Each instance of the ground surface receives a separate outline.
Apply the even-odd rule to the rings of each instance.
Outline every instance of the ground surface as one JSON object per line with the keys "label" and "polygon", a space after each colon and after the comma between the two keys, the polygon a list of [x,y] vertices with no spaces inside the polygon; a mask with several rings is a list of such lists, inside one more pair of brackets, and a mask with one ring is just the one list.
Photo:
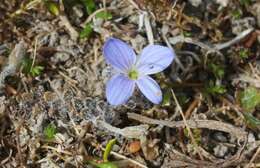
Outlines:
{"label": "ground surface", "polygon": [[[91,167],[89,161],[102,162],[102,153],[109,140],[116,138],[117,141],[108,160],[120,167],[161,167],[166,168],[183,167],[260,167],[260,115],[258,106],[260,102],[260,66],[259,62],[260,50],[260,3],[255,0],[177,0],[96,0],[93,8],[90,0],[64,0],[63,2],[34,0],[0,0],[0,90],[0,167]],[[144,98],[138,90],[126,105],[114,107],[107,103],[104,92],[105,84],[113,72],[105,62],[101,51],[105,39],[112,36],[128,42],[138,54],[146,45],[154,43],[174,48],[177,57],[172,65],[162,73],[153,76],[163,89],[164,101],[159,105],[154,105]]]}

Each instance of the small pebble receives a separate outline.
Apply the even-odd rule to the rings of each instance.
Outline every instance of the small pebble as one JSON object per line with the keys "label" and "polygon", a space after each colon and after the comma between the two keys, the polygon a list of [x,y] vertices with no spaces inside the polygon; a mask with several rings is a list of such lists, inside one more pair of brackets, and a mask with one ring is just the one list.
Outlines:
{"label": "small pebble", "polygon": [[198,7],[202,2],[202,0],[189,0],[189,2],[193,5],[191,6]]}
{"label": "small pebble", "polygon": [[140,141],[135,141],[131,142],[128,146],[128,150],[130,153],[134,153],[138,152],[141,148],[141,146]]}
{"label": "small pebble", "polygon": [[213,137],[214,135],[214,139],[216,139],[218,141],[223,142],[227,142],[227,137],[221,132],[218,132],[214,133]]}
{"label": "small pebble", "polygon": [[224,157],[228,150],[228,147],[227,147],[222,144],[217,145],[213,150],[214,150],[214,155],[217,157]]}

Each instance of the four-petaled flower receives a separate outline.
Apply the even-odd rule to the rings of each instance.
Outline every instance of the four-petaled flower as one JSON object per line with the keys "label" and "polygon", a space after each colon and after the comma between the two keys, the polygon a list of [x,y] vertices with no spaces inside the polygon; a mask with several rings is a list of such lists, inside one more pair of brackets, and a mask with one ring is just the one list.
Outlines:
{"label": "four-petaled flower", "polygon": [[137,59],[135,52],[129,45],[118,39],[113,38],[109,38],[104,44],[103,53],[108,64],[112,65],[112,66],[117,72],[108,82],[106,86],[106,95],[108,102],[112,105],[119,105],[125,103],[130,97],[133,93],[135,89],[136,84],[145,97],[155,104],[159,104],[162,100],[162,92],[159,86],[156,81],[152,79],[149,75],[157,73],[162,71],[169,66],[172,62],[175,56],[174,51],[170,48],[158,45],[149,45],[143,49],[141,55]]}

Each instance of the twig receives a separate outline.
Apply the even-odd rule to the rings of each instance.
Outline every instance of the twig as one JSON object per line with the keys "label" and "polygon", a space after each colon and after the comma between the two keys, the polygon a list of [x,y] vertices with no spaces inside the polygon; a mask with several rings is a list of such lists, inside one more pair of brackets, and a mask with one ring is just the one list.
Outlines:
{"label": "twig", "polygon": [[[245,140],[248,133],[239,128],[237,128],[229,124],[218,121],[212,120],[188,120],[186,121],[190,128],[204,128],[214,130],[216,130],[229,133],[232,135],[236,136],[239,139]],[[129,119],[132,119],[143,123],[150,124],[161,125],[166,126],[171,128],[175,128],[184,127],[185,125],[183,121],[178,121],[172,122],[170,121],[158,120],[143,116],[139,114],[133,113],[127,113]]]}
{"label": "twig", "polygon": [[76,41],[78,39],[79,35],[79,34],[73,27],[70,23],[68,19],[65,15],[60,15],[59,17],[62,25],[66,27],[65,28],[69,31],[69,35],[70,35],[72,40]]}
{"label": "twig", "polygon": [[37,47],[38,39],[36,36],[35,43],[35,44],[33,52],[33,59],[32,64],[30,70],[31,72],[33,68],[35,63],[37,51]]}
{"label": "twig", "polygon": [[[121,159],[127,160],[129,162],[133,163],[133,164],[138,166],[142,168],[148,168],[148,167],[142,164],[141,163],[127,157],[116,152],[112,151],[111,150],[111,154]],[[105,148],[101,147],[102,150],[105,151]]]}
{"label": "twig", "polygon": [[250,168],[257,156],[259,155],[260,151],[260,147],[258,147],[257,151],[255,153],[246,167],[246,168]]}
{"label": "twig", "polygon": [[106,7],[102,8],[101,8],[97,10],[90,15],[88,16],[87,20],[82,23],[81,26],[82,27],[84,28],[86,24],[87,24],[94,18],[97,13],[107,10],[109,8],[104,8]]}
{"label": "twig", "polygon": [[180,55],[178,54],[185,55],[190,55],[199,63],[201,63],[201,61],[198,55],[195,53],[191,51],[180,51],[176,52],[176,54]]}
{"label": "twig", "polygon": [[[168,47],[172,49],[174,52],[174,50],[169,41],[164,33],[162,33],[162,36]],[[176,62],[183,71],[185,71],[185,69],[183,65],[179,59],[177,55],[176,56],[175,58]]]}
{"label": "twig", "polygon": [[251,28],[249,29],[248,29],[244,31],[233,39],[229,41],[222,44],[216,44],[214,47],[214,49],[219,50],[221,50],[237,43],[247,36],[248,35],[255,29]]}
{"label": "twig", "polygon": [[187,118],[191,118],[190,117],[193,111],[199,103],[201,101],[197,98],[194,98],[194,99],[191,104],[188,108],[185,113],[185,117]]}
{"label": "twig", "polygon": [[196,45],[202,48],[202,49],[209,50],[214,50],[214,48],[210,46],[196,40],[189,37],[185,37],[184,35],[180,35],[178,36],[169,38],[169,42],[173,45],[177,44],[178,43],[188,43]]}
{"label": "twig", "polygon": [[48,149],[58,152],[56,153],[60,153],[68,155],[73,156],[73,153],[69,152],[70,151],[65,151],[51,146],[45,145],[44,145],[40,147],[44,149]]}
{"label": "twig", "polygon": [[139,139],[147,134],[148,126],[149,125],[145,125],[133,126],[127,127],[122,129],[115,127],[103,121],[97,119],[96,124],[99,128],[101,127],[106,129],[110,131],[111,132],[121,135],[127,138],[132,138]]}
{"label": "twig", "polygon": [[147,12],[144,12],[144,23],[146,31],[146,32],[148,39],[150,45],[153,45],[154,43],[154,39],[151,25],[149,16]]}
{"label": "twig", "polygon": [[140,10],[139,6],[132,0],[126,0],[129,1],[136,9]]}
{"label": "twig", "polygon": [[188,133],[191,138],[191,140],[193,144],[195,147],[195,149],[201,160],[204,160],[202,155],[201,154],[199,150],[198,145],[196,142],[192,132],[188,124],[184,114],[180,105],[175,95],[175,94],[171,88],[171,92],[175,102],[180,113],[183,119],[183,121],[188,131]]}
{"label": "twig", "polygon": [[37,5],[43,1],[41,0],[32,0],[34,1],[30,1],[29,3],[24,6],[23,6],[8,16],[10,17],[4,20],[4,21],[0,23],[0,26],[5,25],[3,24],[8,22],[13,18],[23,13],[27,10],[29,10],[36,6]]}

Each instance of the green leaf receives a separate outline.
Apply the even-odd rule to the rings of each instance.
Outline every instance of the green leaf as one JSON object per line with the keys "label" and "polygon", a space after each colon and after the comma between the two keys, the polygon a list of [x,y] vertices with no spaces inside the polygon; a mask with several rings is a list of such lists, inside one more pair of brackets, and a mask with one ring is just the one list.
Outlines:
{"label": "green leaf", "polygon": [[28,57],[25,57],[22,62],[22,71],[24,74],[31,75],[33,77],[39,76],[42,72],[44,68],[45,67],[36,65],[32,67],[33,61],[34,60]]}
{"label": "green leaf", "polygon": [[32,64],[33,60],[28,57],[25,57],[22,61],[22,72],[25,74],[30,74]]}
{"label": "green leaf", "polygon": [[95,165],[99,168],[117,168],[119,167],[115,164],[111,162],[106,162],[104,163],[100,163]]}
{"label": "green leaf", "polygon": [[56,16],[58,16],[60,12],[59,4],[51,1],[45,1],[45,5],[50,13]]}
{"label": "green leaf", "polygon": [[57,131],[56,130],[56,126],[53,124],[51,123],[47,125],[48,126],[44,128],[44,135],[46,139],[50,140],[54,138]]}
{"label": "green leaf", "polygon": [[39,76],[42,72],[44,68],[45,67],[39,66],[35,66],[31,68],[30,74],[34,77]]}
{"label": "green leaf", "polygon": [[[194,139],[196,143],[197,144],[201,144],[201,135],[202,131],[200,129],[194,128],[195,129],[191,129],[191,131],[193,135]],[[184,135],[189,138],[190,138],[190,136],[187,128],[185,128],[184,131]]]}
{"label": "green leaf", "polygon": [[192,33],[190,32],[184,31],[183,34],[184,37],[191,37],[192,35]]}
{"label": "green leaf", "polygon": [[242,48],[239,52],[239,54],[240,58],[245,59],[247,59],[249,57],[250,53],[248,49],[244,48]]}
{"label": "green leaf", "polygon": [[81,0],[81,1],[84,5],[86,9],[88,15],[92,14],[96,9],[96,8],[94,0]]}
{"label": "green leaf", "polygon": [[224,68],[219,65],[212,63],[210,63],[209,66],[209,68],[215,76],[217,78],[221,79],[224,77],[225,71],[224,73]]}
{"label": "green leaf", "polygon": [[233,12],[232,10],[232,16],[236,19],[240,19],[242,15],[242,11],[237,9],[236,8]]}
{"label": "green leaf", "polygon": [[260,125],[260,120],[255,117],[250,113],[243,113],[245,118],[246,123],[251,127],[256,128],[258,128]]}
{"label": "green leaf", "polygon": [[251,1],[252,0],[240,0],[240,3],[245,6],[246,6],[250,5]]}
{"label": "green leaf", "polygon": [[213,95],[222,94],[223,94],[227,91],[225,87],[226,86],[219,85],[215,85],[213,81],[210,81],[208,86],[206,88],[206,92],[207,92]]}
{"label": "green leaf", "polygon": [[171,92],[169,88],[168,91],[167,89],[163,95],[163,99],[162,104],[164,106],[170,106],[171,102],[172,93]]}
{"label": "green leaf", "polygon": [[88,23],[80,33],[79,35],[81,39],[85,38],[89,38],[93,31],[93,29],[91,23]]}
{"label": "green leaf", "polygon": [[104,163],[105,162],[109,161],[108,160],[108,156],[109,158],[110,153],[112,150],[113,146],[116,142],[116,139],[113,139],[111,140],[107,143],[103,156]]}
{"label": "green leaf", "polygon": [[239,94],[240,101],[242,108],[248,111],[249,112],[255,109],[255,108],[260,102],[260,95],[259,91],[256,88],[252,87],[248,87],[250,88],[246,88],[243,92]]}
{"label": "green leaf", "polygon": [[98,12],[96,15],[96,18],[98,18],[106,20],[112,19],[112,14],[106,11],[100,11],[102,12]]}

